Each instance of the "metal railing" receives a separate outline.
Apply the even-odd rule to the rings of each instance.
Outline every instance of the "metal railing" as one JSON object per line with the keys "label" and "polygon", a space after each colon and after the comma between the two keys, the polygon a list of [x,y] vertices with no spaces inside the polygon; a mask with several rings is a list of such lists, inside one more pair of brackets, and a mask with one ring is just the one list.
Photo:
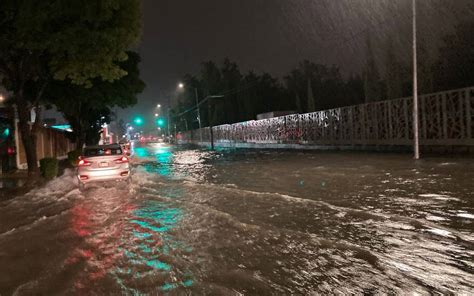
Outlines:
{"label": "metal railing", "polygon": [[[388,100],[302,114],[298,114],[260,120],[255,120],[213,127],[214,142],[253,143],[309,144],[321,145],[411,145],[413,140],[412,118],[413,101],[411,97]],[[421,145],[474,145],[474,87],[465,88],[424,95],[419,97],[419,119],[420,141]],[[200,129],[181,133],[181,141],[188,143],[199,142]],[[210,142],[210,137],[209,127],[202,128],[202,142]]]}

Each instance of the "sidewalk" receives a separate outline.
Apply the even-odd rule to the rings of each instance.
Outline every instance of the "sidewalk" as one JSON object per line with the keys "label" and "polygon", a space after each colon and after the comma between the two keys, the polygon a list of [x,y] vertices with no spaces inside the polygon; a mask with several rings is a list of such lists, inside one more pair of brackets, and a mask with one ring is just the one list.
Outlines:
{"label": "sidewalk", "polygon": [[[8,173],[0,174],[0,202],[14,198],[19,195],[25,194],[35,187],[41,186],[45,184],[46,180],[42,178],[35,179],[31,179],[28,175],[27,170],[15,170]],[[61,176],[66,168],[73,168],[66,159],[59,161],[58,176]]]}
{"label": "sidewalk", "polygon": [[21,170],[17,170],[11,172],[0,175],[0,201],[1,201],[13,198],[18,195],[23,194],[27,192],[33,187],[29,184],[27,171]]}

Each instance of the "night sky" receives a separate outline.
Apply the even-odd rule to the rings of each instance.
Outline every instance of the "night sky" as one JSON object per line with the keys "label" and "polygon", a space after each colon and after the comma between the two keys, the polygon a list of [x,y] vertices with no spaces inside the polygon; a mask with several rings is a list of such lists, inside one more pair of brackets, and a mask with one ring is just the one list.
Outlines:
{"label": "night sky", "polygon": [[[411,0],[198,0],[143,0],[143,36],[138,49],[142,57],[141,72],[147,87],[137,106],[118,112],[127,121],[136,114],[151,116],[151,108],[158,103],[165,104],[176,97],[176,86],[182,76],[187,73],[197,74],[201,62],[207,60],[222,61],[226,56],[238,63],[243,73],[252,70],[259,72],[265,71],[281,78],[305,58],[319,63],[338,65],[345,75],[360,72],[364,61],[364,48],[366,36],[371,35],[379,60],[383,57],[382,48],[377,44],[382,44],[391,36],[402,59],[409,59],[411,52]],[[419,35],[434,54],[442,36],[452,31],[453,25],[458,19],[473,17],[473,0],[418,0]]]}

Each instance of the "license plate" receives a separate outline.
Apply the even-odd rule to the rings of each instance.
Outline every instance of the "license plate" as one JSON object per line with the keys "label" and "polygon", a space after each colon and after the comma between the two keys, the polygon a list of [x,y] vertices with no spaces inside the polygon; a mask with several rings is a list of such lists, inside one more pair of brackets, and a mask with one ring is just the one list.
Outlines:
{"label": "license plate", "polygon": [[101,167],[108,167],[108,162],[100,162],[99,165]]}

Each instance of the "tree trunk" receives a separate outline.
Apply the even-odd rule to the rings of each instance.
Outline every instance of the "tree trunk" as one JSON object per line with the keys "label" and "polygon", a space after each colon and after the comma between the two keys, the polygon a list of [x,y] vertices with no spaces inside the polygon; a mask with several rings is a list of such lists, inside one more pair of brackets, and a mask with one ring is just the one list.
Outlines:
{"label": "tree trunk", "polygon": [[81,135],[77,137],[76,142],[76,150],[82,151],[80,150],[82,150],[85,143],[84,137]]}
{"label": "tree trunk", "polygon": [[72,126],[73,130],[76,135],[76,150],[82,150],[84,145],[86,142],[86,134],[85,136],[83,125],[80,119],[77,122],[76,119],[71,119],[70,122],[73,122]]}
{"label": "tree trunk", "polygon": [[21,91],[17,98],[17,108],[19,120],[19,127],[21,134],[21,138],[24,148],[26,154],[28,170],[28,175],[33,176],[39,176],[39,171],[36,146],[37,134],[37,129],[32,129],[29,122],[30,118],[30,111],[27,102],[23,99]]}

